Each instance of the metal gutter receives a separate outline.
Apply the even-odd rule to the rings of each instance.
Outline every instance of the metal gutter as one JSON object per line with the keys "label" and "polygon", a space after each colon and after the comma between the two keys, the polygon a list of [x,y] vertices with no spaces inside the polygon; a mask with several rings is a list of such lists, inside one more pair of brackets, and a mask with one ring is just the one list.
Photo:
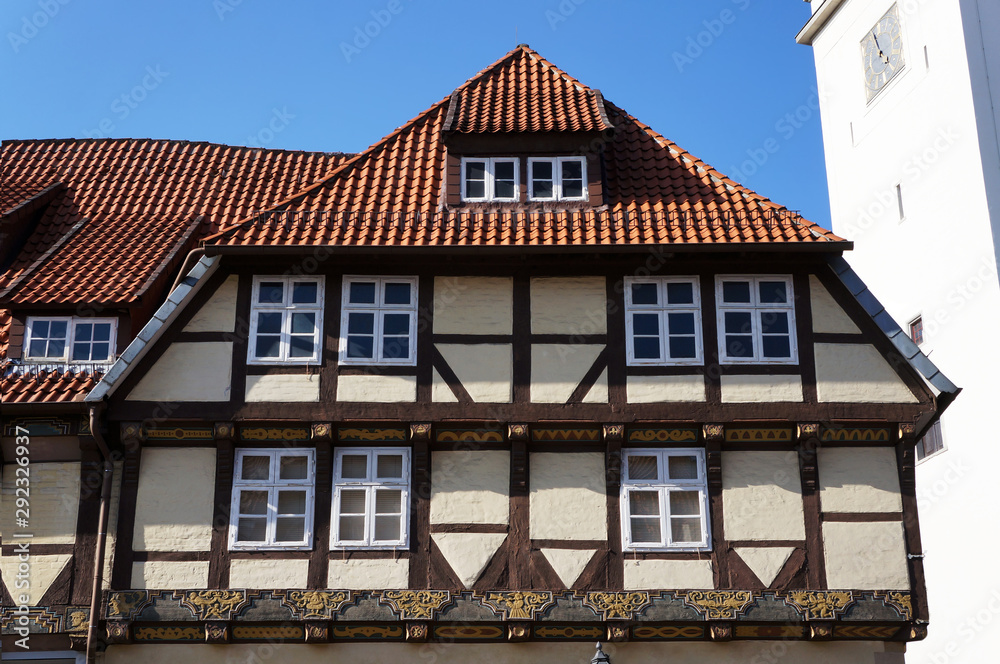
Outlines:
{"label": "metal gutter", "polygon": [[844,0],[825,0],[823,4],[819,9],[815,11],[807,22],[795,37],[796,43],[811,46],[814,38],[838,9],[843,4]]}

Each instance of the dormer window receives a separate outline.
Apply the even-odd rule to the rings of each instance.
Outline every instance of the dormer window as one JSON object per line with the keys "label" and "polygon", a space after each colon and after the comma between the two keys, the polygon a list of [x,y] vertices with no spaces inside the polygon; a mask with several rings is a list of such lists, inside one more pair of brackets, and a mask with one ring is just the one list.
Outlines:
{"label": "dormer window", "polygon": [[24,349],[24,358],[30,362],[63,363],[107,363],[113,359],[115,345],[116,319],[109,318],[62,317],[31,317],[27,319]]}
{"label": "dormer window", "polygon": [[529,179],[529,199],[537,201],[567,201],[587,199],[586,181],[586,159],[582,157],[552,157],[550,158],[532,158],[528,159]]}
{"label": "dormer window", "polygon": [[494,201],[513,202],[518,200],[519,180],[518,159],[505,157],[498,158],[462,158],[462,200],[468,202],[489,202]]}

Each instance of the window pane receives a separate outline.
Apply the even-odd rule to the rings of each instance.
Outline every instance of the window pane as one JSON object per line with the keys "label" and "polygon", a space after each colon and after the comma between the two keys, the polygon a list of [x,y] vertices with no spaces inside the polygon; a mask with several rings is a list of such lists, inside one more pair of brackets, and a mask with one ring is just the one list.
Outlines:
{"label": "window pane", "polygon": [[363,515],[366,511],[366,491],[363,489],[346,489],[341,491],[340,513],[344,515],[359,514]]}
{"label": "window pane", "polygon": [[279,334],[281,331],[282,314],[275,312],[259,312],[257,322],[257,332],[260,334]]}
{"label": "window pane", "polygon": [[391,305],[403,305],[410,304],[411,300],[411,292],[412,288],[410,283],[385,283],[384,303]]}
{"label": "window pane", "polygon": [[47,338],[49,330],[49,321],[33,320],[30,325],[31,335],[34,338]]}
{"label": "window pane", "polygon": [[307,479],[308,475],[308,457],[304,456],[281,456],[279,464],[279,478],[283,480],[292,480]]}
{"label": "window pane", "polygon": [[697,459],[693,456],[668,456],[668,470],[670,479],[698,479],[698,474]]}
{"label": "window pane", "polygon": [[318,300],[318,284],[315,282],[294,282],[292,286],[292,302],[295,304],[316,304]]}
{"label": "window pane", "polygon": [[728,303],[747,303],[751,302],[750,282],[744,281],[725,281],[723,284],[723,302]]}
{"label": "window pane", "polygon": [[348,334],[367,334],[369,335],[374,333],[374,314],[370,313],[350,313],[348,319]]}
{"label": "window pane", "polygon": [[694,300],[693,295],[693,284],[689,283],[666,283],[668,304],[693,304]]}
{"label": "window pane", "polygon": [[280,337],[275,335],[259,335],[256,337],[255,352],[255,357],[261,358],[276,357],[280,357]]}
{"label": "window pane", "polygon": [[752,336],[736,335],[726,335],[726,355],[732,358],[753,357],[753,343]]}
{"label": "window pane", "polygon": [[656,480],[658,477],[658,458],[655,456],[647,456],[629,455],[627,459],[627,471],[629,480]]}
{"label": "window pane", "polygon": [[403,468],[403,459],[402,455],[378,455],[377,462],[377,476],[383,478],[402,478]]}
{"label": "window pane", "polygon": [[658,543],[662,541],[660,522],[658,518],[653,519],[649,518],[631,518],[631,537],[633,542],[642,543]]}
{"label": "window pane", "polygon": [[583,170],[582,169],[582,162],[573,160],[574,161],[564,161],[562,164],[562,173],[563,179],[582,179]]}
{"label": "window pane", "polygon": [[515,198],[515,184],[513,180],[499,180],[494,183],[494,197],[498,199],[511,199]]}
{"label": "window pane", "polygon": [[46,340],[33,340],[30,344],[28,352],[29,357],[46,357]]}
{"label": "window pane", "polygon": [[766,334],[771,333],[787,334],[789,330],[788,314],[783,312],[762,312],[761,316],[762,332]]}
{"label": "window pane", "polygon": [[659,335],[659,316],[656,314],[633,314],[632,320],[633,324],[633,334],[646,336],[650,335],[654,336]]}
{"label": "window pane", "polygon": [[90,359],[93,361],[102,361],[110,359],[110,348],[108,343],[104,342],[94,343],[92,347]]}
{"label": "window pane", "polygon": [[375,540],[382,541],[395,541],[400,539],[400,526],[401,516],[375,516]]}
{"label": "window pane", "polygon": [[631,491],[629,495],[630,508],[629,512],[631,516],[644,515],[659,516],[659,495],[657,491]]}
{"label": "window pane", "polygon": [[651,337],[638,337],[634,339],[634,354],[636,359],[660,359],[660,339]]}
{"label": "window pane", "polygon": [[693,335],[695,332],[695,317],[693,313],[670,313],[668,316],[668,325],[669,333],[683,335],[689,334]]}
{"label": "window pane", "polygon": [[353,304],[375,304],[375,288],[376,284],[373,282],[351,282],[349,288],[349,302]]}
{"label": "window pane", "polygon": [[47,357],[63,357],[65,354],[65,348],[66,344],[65,339],[53,339],[49,341],[48,348]]}
{"label": "window pane", "polygon": [[514,162],[505,162],[497,161],[494,166],[494,175],[496,180],[509,180],[513,183],[515,167]]}
{"label": "window pane", "polygon": [[551,182],[545,181],[536,181],[533,185],[533,197],[541,199],[548,199],[553,197],[553,186]]}
{"label": "window pane", "polygon": [[93,327],[93,341],[110,341],[111,324],[105,323],[101,324],[95,324]]}
{"label": "window pane", "polygon": [[724,316],[725,328],[725,333],[739,333],[748,334],[752,332],[752,314],[749,312],[726,312]]}
{"label": "window pane", "polygon": [[313,334],[316,328],[316,313],[292,313],[291,329],[291,333],[296,334]]}
{"label": "window pane", "polygon": [[668,341],[670,357],[674,359],[688,359],[697,357],[697,351],[694,337],[670,337]]}
{"label": "window pane", "polygon": [[466,168],[465,173],[467,181],[470,180],[484,180],[486,176],[486,166],[485,162],[469,161],[465,165]]}
{"label": "window pane", "polygon": [[301,542],[305,536],[305,517],[279,517],[276,521],[276,526],[275,541],[280,542]]}
{"label": "window pane", "polygon": [[409,341],[408,337],[388,337],[383,340],[383,348],[382,359],[402,359],[410,357],[409,348]]}
{"label": "window pane", "polygon": [[[342,458],[341,477],[347,479],[365,479],[367,476],[367,455],[359,455],[345,454]],[[344,491],[345,494],[350,492]],[[349,493],[357,493],[353,491]]]}
{"label": "window pane", "polygon": [[92,330],[93,326],[90,324],[85,324],[81,323],[76,325],[75,330],[75,339],[78,341],[90,341],[92,337]]}
{"label": "window pane", "polygon": [[409,335],[409,330],[410,316],[407,314],[386,314],[383,318],[383,334],[388,335]]}
{"label": "window pane", "polygon": [[313,357],[314,353],[314,342],[312,336],[305,337],[301,336],[292,336],[290,339],[290,351],[289,356],[295,358],[306,358]]}
{"label": "window pane", "polygon": [[261,542],[265,541],[266,533],[266,518],[240,518],[238,523],[237,540],[241,542]]}
{"label": "window pane", "polygon": [[339,521],[340,525],[340,531],[339,536],[342,541],[361,541],[365,539],[365,516],[341,516]]}
{"label": "window pane", "polygon": [[763,281],[759,283],[759,290],[760,302],[768,304],[773,303],[788,303],[787,285],[785,282]]}
{"label": "window pane", "polygon": [[466,180],[466,187],[465,198],[470,199],[476,199],[485,198],[486,194],[486,190],[485,181]]}
{"label": "window pane", "polygon": [[762,338],[762,353],[765,358],[787,358],[791,357],[790,344],[790,339],[786,336],[766,336]]}
{"label": "window pane", "polygon": [[699,492],[695,491],[673,491],[669,493],[670,503],[670,512],[672,516],[687,516],[700,514],[700,507]]}
{"label": "window pane", "polygon": [[374,337],[359,337],[349,336],[347,346],[347,356],[350,358],[373,358],[374,352]]}
{"label": "window pane", "polygon": [[635,283],[631,285],[632,303],[638,305],[654,305],[658,304],[658,290],[655,283]]}
{"label": "window pane", "polygon": [[278,514],[304,514],[306,511],[306,491],[296,490],[294,491],[279,491],[277,510]]}
{"label": "window pane", "polygon": [[401,513],[401,501],[402,491],[397,489],[393,490],[380,490],[376,490],[376,497],[375,514],[397,514]]}
{"label": "window pane", "polygon": [[532,163],[532,177],[536,180],[553,180],[553,163],[546,161],[537,161]]}
{"label": "window pane", "polygon": [[583,184],[582,180],[568,180],[564,179],[562,183],[562,198],[583,198]]}
{"label": "window pane", "polygon": [[51,321],[49,328],[49,339],[61,339],[65,340],[67,336],[68,324],[66,321]]}
{"label": "window pane", "polygon": [[90,344],[86,343],[74,343],[72,355],[72,360],[77,361],[86,361],[90,360]]}
{"label": "window pane", "polygon": [[243,456],[241,478],[243,480],[269,480],[270,456],[248,456]]}
{"label": "window pane", "polygon": [[259,285],[258,298],[257,302],[263,304],[281,304],[283,301],[283,283],[279,282],[261,282]]}
{"label": "window pane", "polygon": [[267,501],[268,495],[268,491],[250,491],[242,490],[240,494],[239,513],[246,515],[266,515],[268,505]]}
{"label": "window pane", "polygon": [[673,543],[702,543],[701,521],[697,518],[681,518],[679,519],[671,519],[671,538]]}

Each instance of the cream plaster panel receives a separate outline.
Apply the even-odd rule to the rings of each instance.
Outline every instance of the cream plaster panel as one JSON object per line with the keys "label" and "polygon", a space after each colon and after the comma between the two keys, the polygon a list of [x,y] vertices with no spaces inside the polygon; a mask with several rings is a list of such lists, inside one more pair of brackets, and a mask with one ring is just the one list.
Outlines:
{"label": "cream plaster panel", "polygon": [[206,589],[208,584],[209,561],[149,561],[147,562],[133,562],[132,567],[132,577],[131,588],[156,590],[165,589]]}
{"label": "cream plaster panel", "polygon": [[458,399],[440,374],[436,369],[432,369],[432,401],[438,403],[457,403]]}
{"label": "cream plaster panel", "polygon": [[436,347],[473,400],[479,403],[509,403],[512,398],[512,377],[513,367],[512,346],[508,344],[436,344]]}
{"label": "cream plaster panel", "polygon": [[607,369],[605,369],[591,388],[587,393],[582,400],[583,403],[609,403],[609,397]]}
{"label": "cream plaster panel", "polygon": [[894,448],[858,447],[821,447],[818,453],[818,465],[821,504],[823,512],[900,512],[902,508],[896,456]]}
{"label": "cream plaster panel", "polygon": [[320,376],[316,374],[274,374],[271,375],[246,376],[246,402],[319,402]]}
{"label": "cream plaster panel", "polygon": [[531,539],[575,540],[585,539],[602,540],[607,538],[607,501],[605,483],[605,464],[604,455],[600,453],[531,453],[530,460],[529,532]]}
{"label": "cream plaster panel", "polygon": [[[761,640],[723,642],[644,642],[605,643],[603,647],[615,663],[640,664],[704,664],[708,662],[748,662],[763,661],[762,653],[782,652],[781,662],[789,664],[887,664],[898,661],[882,653],[896,652],[903,644],[860,641],[834,642],[813,642]],[[550,664],[566,662],[588,662],[595,655],[594,642],[530,643],[459,643],[434,649],[434,664],[465,664],[472,662],[495,664]],[[179,662],[197,662],[201,664],[231,664],[235,662],[250,662],[260,659],[261,644],[206,645],[207,644],[136,644],[108,646],[102,664],[175,664]],[[281,660],[301,664],[328,664],[332,662],[348,662],[352,664],[379,664],[415,661],[415,645],[408,643],[359,643],[341,642],[328,644],[301,644],[285,643],[280,646]]]}
{"label": "cream plaster panel", "polygon": [[513,304],[513,279],[500,277],[436,277],[434,281],[434,308],[433,331],[439,334],[512,334]]}
{"label": "cream plaster panel", "polygon": [[[77,462],[38,462],[30,464],[29,487],[31,538],[31,544],[74,544],[81,489],[81,464]],[[13,458],[8,458],[8,463],[3,465],[2,495],[0,501],[0,530],[8,544],[12,534],[18,530],[15,526],[17,493],[17,464],[9,463]]]}
{"label": "cream plaster panel", "polygon": [[725,539],[730,540],[801,540],[805,538],[804,517],[798,459],[795,451],[729,451],[722,454],[723,509]]}
{"label": "cream plaster panel", "polygon": [[860,334],[860,330],[854,323],[849,316],[835,300],[823,284],[814,276],[809,276],[810,293],[813,327],[813,331],[819,333],[831,333]]}
{"label": "cream plaster panel", "polygon": [[566,403],[604,348],[604,345],[537,344],[531,346],[531,376],[530,393],[532,402],[541,403]]}
{"label": "cream plaster panel", "polygon": [[826,522],[822,525],[827,582],[830,588],[905,590],[910,588],[903,527],[902,522],[851,523],[844,522]]}
{"label": "cream plaster panel", "polygon": [[133,546],[136,551],[209,551],[211,545],[215,492],[216,452],[215,448],[161,448],[149,447],[142,450],[136,504]]}
{"label": "cream plaster panel", "polygon": [[570,589],[596,554],[596,549],[581,550],[540,548],[541,552],[563,583],[565,588]]}
{"label": "cream plaster panel", "polygon": [[30,553],[29,587],[25,588],[16,588],[16,578],[19,571],[20,560],[17,555],[5,556],[0,557],[0,573],[12,598],[17,604],[21,604],[21,596],[27,593],[30,607],[40,605],[42,599],[45,594],[52,586],[57,577],[71,561],[72,554],[41,555]]}
{"label": "cream plaster panel", "polygon": [[191,342],[187,343],[173,343],[147,372],[128,396],[128,401],[159,401],[204,402],[230,401],[233,342]]}
{"label": "cream plaster panel", "polygon": [[230,588],[258,589],[302,589],[307,587],[309,559],[235,559],[230,562]]}
{"label": "cream plaster panel", "polygon": [[409,587],[409,558],[394,559],[333,559],[329,560],[327,587],[333,589],[358,590],[393,589],[404,589]]}
{"label": "cream plaster panel", "polygon": [[460,451],[433,451],[431,457],[430,523],[443,523],[508,524],[510,504],[509,488],[510,484],[510,453],[506,451],[485,451],[464,450]]}
{"label": "cream plaster panel", "polygon": [[626,558],[624,562],[624,590],[676,589],[714,589],[714,584],[711,560],[692,560],[688,561],[670,560],[634,560]]}
{"label": "cream plaster panel", "polygon": [[431,537],[445,559],[466,588],[471,588],[480,577],[500,546],[508,536],[503,533],[432,533]]}
{"label": "cream plaster panel", "polygon": [[183,329],[184,332],[231,332],[235,331],[236,311],[236,305],[239,279],[238,275],[230,275],[217,289]]}
{"label": "cream plaster panel", "polygon": [[803,396],[801,376],[795,375],[722,375],[721,380],[722,403],[790,402],[802,402]]}
{"label": "cream plaster panel", "polygon": [[890,403],[914,403],[919,401],[874,346],[858,344],[819,344],[815,345],[815,353],[818,401],[823,402]]}
{"label": "cream plaster panel", "polygon": [[530,288],[531,332],[535,334],[605,334],[607,330],[607,304],[606,279],[602,277],[578,277],[560,278],[532,278]]}
{"label": "cream plaster panel", "polygon": [[704,402],[706,398],[705,378],[700,374],[694,375],[666,376],[627,376],[627,398],[629,403],[686,402]]}
{"label": "cream plaster panel", "polygon": [[767,588],[771,585],[795,549],[794,547],[783,547],[768,546],[764,547],[734,547],[733,549]]}
{"label": "cream plaster panel", "polygon": [[338,377],[337,392],[337,400],[343,402],[376,402],[383,403],[406,402],[415,402],[417,385],[415,376],[359,375],[342,375]]}

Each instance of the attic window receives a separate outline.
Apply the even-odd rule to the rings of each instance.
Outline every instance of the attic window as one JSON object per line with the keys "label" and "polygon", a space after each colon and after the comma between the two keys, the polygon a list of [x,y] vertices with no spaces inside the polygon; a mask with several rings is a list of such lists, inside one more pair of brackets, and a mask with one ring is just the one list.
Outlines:
{"label": "attic window", "polygon": [[113,360],[115,345],[116,319],[108,318],[66,317],[30,317],[27,321],[24,348],[24,356],[26,360],[33,362],[104,363]]}
{"label": "attic window", "polygon": [[519,170],[517,158],[462,158],[462,200],[469,202],[484,202],[497,201],[512,202],[518,200],[519,180]]}
{"label": "attic window", "polygon": [[532,158],[528,159],[529,181],[529,199],[539,201],[576,200],[587,200],[586,160],[582,157],[553,157],[551,158]]}

